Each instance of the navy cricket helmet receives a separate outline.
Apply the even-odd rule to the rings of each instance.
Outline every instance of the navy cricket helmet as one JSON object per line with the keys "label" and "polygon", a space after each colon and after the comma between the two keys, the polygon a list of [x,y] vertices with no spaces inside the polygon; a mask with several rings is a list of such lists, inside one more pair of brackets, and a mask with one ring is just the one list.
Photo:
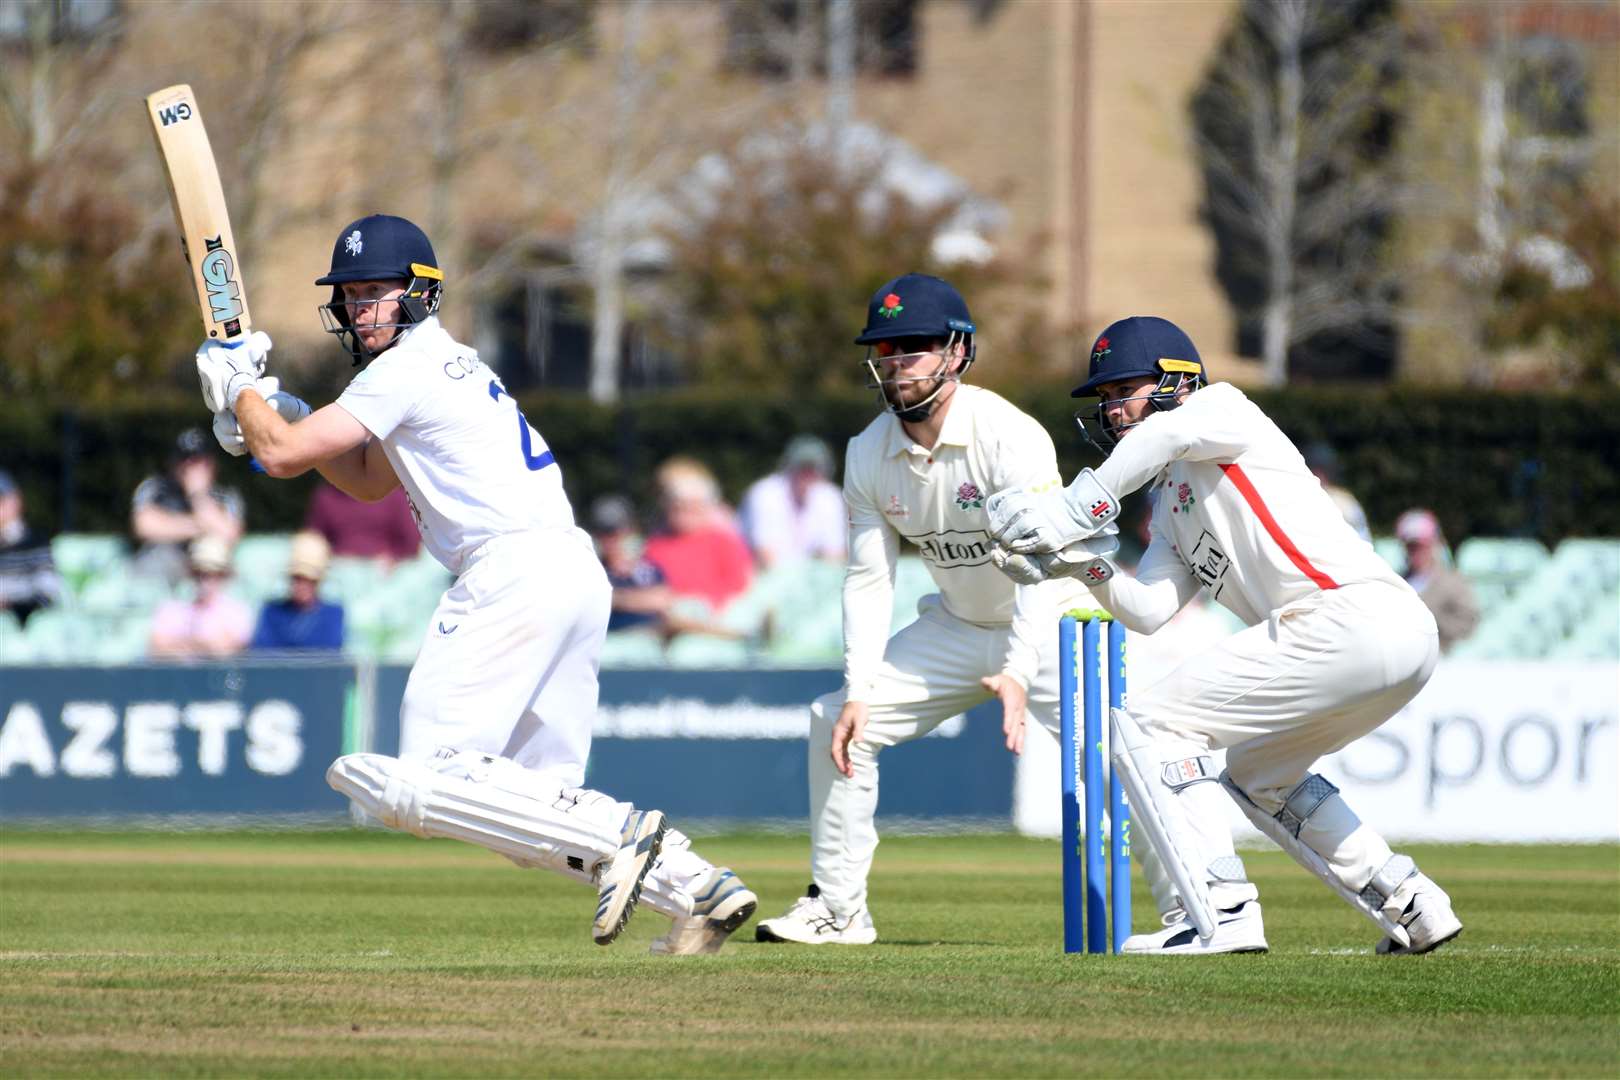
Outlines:
{"label": "navy cricket helmet", "polygon": [[955,288],[940,278],[917,273],[908,273],[892,280],[877,290],[869,302],[866,326],[854,342],[861,345],[902,338],[925,338],[948,340],[954,335],[972,335],[975,328],[965,300]]}
{"label": "navy cricket helmet", "polygon": [[[875,292],[869,303],[866,325],[854,343],[869,346],[864,362],[870,376],[869,387],[876,388],[885,407],[905,421],[918,422],[930,416],[947,384],[957,382],[976,359],[975,327],[964,299],[954,287],[938,277],[910,272],[886,283]],[[873,356],[874,348],[881,357],[892,357],[895,351],[922,353],[938,342],[945,343],[940,369],[924,374],[893,374],[884,379]],[[897,403],[904,384],[934,381],[937,385],[918,402]],[[952,370],[950,357],[960,345],[961,363]]]}
{"label": "navy cricket helmet", "polygon": [[[337,336],[358,364],[373,355],[361,342],[350,323],[349,307],[378,301],[345,302],[341,285],[352,282],[400,280],[406,283],[405,293],[399,299],[401,321],[377,325],[401,330],[426,320],[436,312],[442,298],[444,277],[428,237],[418,226],[402,217],[374,213],[350,223],[341,232],[334,245],[329,273],[316,280],[316,285],[332,285],[331,300],[320,308],[325,329]],[[390,344],[399,339],[397,331]]]}
{"label": "navy cricket helmet", "polygon": [[[1184,391],[1193,391],[1208,384],[1202,360],[1189,336],[1172,322],[1155,316],[1133,316],[1114,322],[1099,335],[1091,349],[1088,378],[1070,393],[1072,397],[1097,396],[1100,385],[1135,378],[1154,378],[1157,384],[1146,393],[1149,403],[1158,411],[1176,408]],[[1116,430],[1109,422],[1105,404],[1100,401],[1095,410],[1083,410],[1075,415],[1086,438],[1106,453],[1115,445],[1125,429]],[[1098,429],[1094,433],[1087,423],[1089,411]]]}

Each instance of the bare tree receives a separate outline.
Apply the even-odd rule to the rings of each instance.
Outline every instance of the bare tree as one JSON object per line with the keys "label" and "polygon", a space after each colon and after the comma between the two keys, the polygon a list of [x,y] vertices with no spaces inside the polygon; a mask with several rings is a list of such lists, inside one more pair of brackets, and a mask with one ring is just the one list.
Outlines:
{"label": "bare tree", "polygon": [[1196,147],[1205,178],[1204,216],[1216,233],[1220,277],[1241,317],[1257,326],[1267,384],[1287,382],[1291,357],[1324,334],[1364,343],[1394,317],[1392,274],[1383,255],[1384,222],[1394,209],[1397,192],[1388,155],[1390,69],[1398,52],[1397,28],[1382,0],[1330,3],[1319,0],[1245,0],[1192,104]]}
{"label": "bare tree", "polygon": [[827,126],[835,143],[840,132],[854,117],[854,85],[857,39],[854,0],[829,0],[827,7],[827,85],[826,106]]}
{"label": "bare tree", "polygon": [[[1603,136],[1592,131],[1586,115],[1587,59],[1577,32],[1583,10],[1603,6],[1573,2],[1553,8],[1505,1],[1453,10],[1413,10],[1417,63],[1411,64],[1412,100],[1424,117],[1407,150],[1409,227],[1418,238],[1410,264],[1417,281],[1405,318],[1451,349],[1453,356],[1429,355],[1428,363],[1451,367],[1463,381],[1482,386],[1499,380],[1501,359],[1492,326],[1516,322],[1503,288],[1522,271],[1539,269],[1558,288],[1584,288],[1594,275],[1567,239],[1569,210],[1605,196],[1604,183],[1590,172]],[[1613,59],[1601,43],[1591,53]]]}
{"label": "bare tree", "polygon": [[648,0],[632,0],[623,10],[623,24],[614,89],[614,111],[610,136],[610,159],[598,210],[592,270],[594,296],[592,345],[589,390],[592,400],[602,403],[617,401],[624,321],[624,259],[627,240],[627,204],[633,196],[633,127],[645,94],[645,76],[638,54]]}

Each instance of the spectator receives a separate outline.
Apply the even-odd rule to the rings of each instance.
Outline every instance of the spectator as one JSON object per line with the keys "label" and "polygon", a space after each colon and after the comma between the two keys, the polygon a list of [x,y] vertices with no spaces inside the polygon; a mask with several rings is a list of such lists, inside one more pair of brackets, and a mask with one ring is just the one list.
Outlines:
{"label": "spectator", "polygon": [[173,585],[184,579],[187,564],[186,545],[207,534],[221,538],[228,552],[243,532],[243,501],[237,490],[216,485],[216,470],[210,440],[199,428],[183,431],[178,437],[166,472],[147,477],[136,487],[132,500],[131,526],[135,537],[142,545],[131,566],[136,574],[161,577]]}
{"label": "spectator", "polygon": [[253,628],[253,616],[247,605],[224,590],[232,572],[230,546],[219,536],[206,534],[191,542],[189,549],[189,568],[197,590],[192,600],[171,599],[160,605],[154,613],[148,649],[153,657],[207,657],[228,656],[241,652],[248,642]]}
{"label": "spectator", "polygon": [[596,499],[591,508],[590,525],[597,552],[613,589],[608,631],[635,630],[662,630],[662,621],[672,602],[672,595],[660,570],[644,557],[644,541],[637,530],[632,507],[628,499],[619,495],[606,495]]}
{"label": "spectator", "polygon": [[705,600],[711,612],[717,613],[749,587],[753,574],[753,560],[745,541],[735,527],[732,511],[721,500],[717,482],[707,468],[691,458],[673,457],[658,469],[657,480],[666,528],[647,542],[646,558],[656,566],[677,598],[694,597]]}
{"label": "spectator", "polygon": [[360,501],[323,480],[318,483],[309,503],[304,527],[322,535],[330,546],[331,554],[340,557],[380,558],[388,566],[416,558],[420,547],[420,534],[404,488],[399,486],[377,502]]}
{"label": "spectator", "polygon": [[293,536],[288,568],[289,588],[286,598],[266,603],[261,609],[250,647],[256,650],[342,650],[344,643],[344,611],[340,605],[321,600],[318,591],[330,560],[330,548],[324,537],[314,531],[302,531]]}
{"label": "spectator", "polygon": [[25,523],[23,495],[11,476],[0,469],[0,610],[11,610],[23,623],[37,609],[55,603],[61,592],[61,581],[55,569],[49,541]]}
{"label": "spectator", "polygon": [[746,493],[741,508],[742,529],[761,568],[810,559],[821,559],[841,564],[844,560],[848,519],[841,489],[829,481],[833,471],[833,457],[825,442],[813,435],[798,435],[787,444],[777,471],[755,482]]}
{"label": "spectator", "polygon": [[1337,455],[1332,446],[1319,441],[1307,447],[1303,455],[1307,466],[1320,482],[1324,491],[1329,495],[1346,521],[1362,539],[1371,542],[1371,536],[1365,511],[1355,496],[1347,489],[1339,484],[1339,464]]}
{"label": "spectator", "polygon": [[1478,605],[1471,586],[1464,576],[1447,565],[1441,557],[1446,543],[1436,516],[1427,509],[1411,509],[1402,514],[1396,523],[1395,534],[1405,547],[1407,563],[1403,576],[1418,593],[1435,618],[1442,652],[1448,652],[1455,643],[1469,637],[1479,620]]}

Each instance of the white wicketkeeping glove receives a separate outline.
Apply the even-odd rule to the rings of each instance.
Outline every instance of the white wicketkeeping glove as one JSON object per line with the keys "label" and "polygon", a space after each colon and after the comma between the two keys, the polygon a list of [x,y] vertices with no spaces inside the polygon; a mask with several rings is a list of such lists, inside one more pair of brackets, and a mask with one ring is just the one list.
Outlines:
{"label": "white wicketkeeping glove", "polygon": [[987,500],[985,507],[992,540],[1012,554],[1026,554],[1058,552],[1077,541],[1097,534],[1118,516],[1118,500],[1096,479],[1092,469],[1084,469],[1068,487],[1060,492],[1034,493],[1024,489],[1011,489],[996,493]]}
{"label": "white wicketkeeping glove", "polygon": [[1120,547],[1116,528],[1110,525],[1105,533],[1075,542],[1057,552],[1024,555],[1013,553],[998,545],[992,548],[992,563],[1018,584],[1033,585],[1055,578],[1073,577],[1090,586],[1100,584],[1115,575],[1116,569],[1111,558]]}
{"label": "white wicketkeeping glove", "polygon": [[196,363],[204,402],[209,411],[215,413],[233,408],[238,394],[255,383],[262,376],[272,341],[264,331],[255,331],[238,344],[230,347],[214,341],[205,342],[196,352]]}
{"label": "white wicketkeeping glove", "polygon": [[[287,422],[294,423],[309,415],[312,407],[296,396],[279,390],[279,380],[275,377],[264,377],[257,380],[254,388],[278,413]],[[248,452],[238,421],[230,410],[221,410],[214,415],[213,430],[216,440],[227,453],[233,456],[242,456]]]}

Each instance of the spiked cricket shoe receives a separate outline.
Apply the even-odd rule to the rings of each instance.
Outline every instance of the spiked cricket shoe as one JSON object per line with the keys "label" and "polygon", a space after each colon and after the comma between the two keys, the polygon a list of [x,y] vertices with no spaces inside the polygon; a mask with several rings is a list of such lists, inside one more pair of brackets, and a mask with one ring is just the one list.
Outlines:
{"label": "spiked cricket shoe", "polygon": [[638,902],[644,878],[659,853],[667,827],[663,813],[656,810],[630,812],[622,829],[620,847],[612,857],[598,865],[599,900],[592,930],[594,940],[600,945],[611,944],[627,924]]}
{"label": "spiked cricket shoe", "polygon": [[1402,912],[1396,919],[1407,931],[1411,944],[1405,947],[1387,936],[1376,947],[1376,953],[1387,955],[1415,955],[1429,952],[1458,936],[1464,927],[1453,911],[1449,896],[1431,879],[1421,873],[1414,873],[1404,880],[1396,889],[1385,909],[1387,915],[1392,907]]}
{"label": "spiked cricket shoe", "polygon": [[1268,947],[1264,934],[1261,908],[1258,901],[1248,900],[1232,909],[1217,911],[1217,928],[1214,937],[1207,943],[1201,939],[1192,921],[1179,908],[1164,916],[1165,928],[1155,933],[1131,935],[1123,944],[1122,953],[1144,955],[1178,955],[1268,952]]}
{"label": "spiked cricket shoe", "polygon": [[757,897],[729,868],[714,867],[693,885],[693,911],[689,917],[674,918],[670,933],[651,942],[651,953],[659,955],[692,955],[717,953],[732,933],[743,925],[757,909]]}
{"label": "spiked cricket shoe", "polygon": [[840,917],[834,914],[821,897],[819,888],[812,883],[808,894],[797,901],[784,915],[762,921],[756,925],[756,940],[763,942],[784,942],[808,944],[870,944],[876,941],[876,934],[869,911],[864,907],[850,916]]}

